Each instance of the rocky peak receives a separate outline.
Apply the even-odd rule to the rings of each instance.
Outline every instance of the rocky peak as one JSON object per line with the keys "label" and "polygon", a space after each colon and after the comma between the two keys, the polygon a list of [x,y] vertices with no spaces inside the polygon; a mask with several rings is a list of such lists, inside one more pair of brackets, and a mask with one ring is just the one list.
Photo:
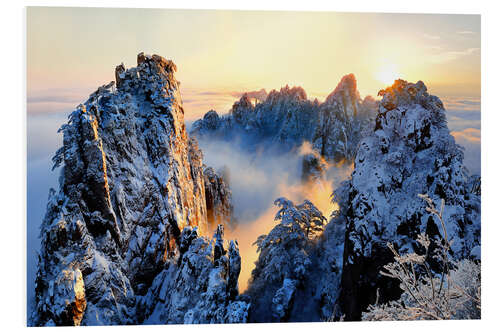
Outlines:
{"label": "rocky peak", "polygon": [[320,108],[318,125],[313,136],[313,147],[320,152],[325,159],[338,161],[345,160],[352,161],[355,155],[360,140],[365,130],[371,126],[374,116],[374,107],[373,98],[366,97],[364,101],[361,101],[357,86],[356,77],[352,74],[348,74],[343,77],[335,89],[326,99]]}
{"label": "rocky peak", "polygon": [[325,104],[332,104],[336,102],[345,104],[345,101],[357,102],[361,98],[357,89],[357,81],[353,73],[343,76],[332,93],[329,94],[325,100]]}
{"label": "rocky peak", "polygon": [[[136,324],[145,319],[136,313],[137,298],[146,295],[154,279],[167,267],[176,271],[181,232],[187,227],[196,228],[201,236],[207,235],[208,228],[202,156],[196,141],[187,135],[178,81],[173,77],[177,67],[173,62],[156,55],[150,56],[142,53],[137,56],[138,67],[127,69],[122,64],[116,67],[116,90],[113,84],[102,86],[71,114],[67,123],[62,126],[63,145],[54,156],[54,167],[62,166],[59,192],[51,191],[46,215],[41,227],[41,250],[36,283],[36,303],[32,321],[34,325],[101,324]],[[54,293],[55,289],[65,291],[61,283],[69,284],[61,274],[66,271],[83,278],[74,279],[79,291],[76,295],[66,292]],[[57,304],[73,304],[71,309]],[[68,319],[70,312],[74,314],[72,320]]]}
{"label": "rocky peak", "polygon": [[295,86],[291,88],[287,85],[286,86],[281,88],[279,92],[275,90],[273,90],[268,94],[267,101],[272,103],[273,101],[285,99],[292,100],[303,101],[307,100],[307,95],[305,91],[302,87],[298,86]]}
{"label": "rocky peak", "polygon": [[212,111],[206,114],[204,118],[196,121],[193,125],[192,134],[203,140],[218,139],[233,141],[238,136],[240,142],[252,142],[251,147],[241,147],[253,151],[257,145],[271,146],[278,151],[289,151],[300,146],[305,141],[313,143],[313,148],[319,152],[325,160],[352,160],[363,131],[372,125],[377,103],[372,97],[367,97],[361,101],[357,87],[356,79],[352,73],[343,77],[337,86],[324,103],[320,104],[317,99],[313,101],[307,100],[307,95],[302,87],[282,87],[279,91],[273,90],[268,94],[266,99],[254,105],[248,95],[244,94],[233,106],[229,114],[219,117]]}
{"label": "rocky peak", "polygon": [[219,120],[219,116],[215,110],[210,110],[204,115],[203,119],[207,122],[215,125],[218,121]]}
{"label": "rocky peak", "polygon": [[360,142],[355,159],[355,167],[351,177],[337,193],[337,198],[342,198],[341,203],[347,223],[344,250],[341,303],[347,319],[358,320],[362,311],[377,298],[376,291],[380,287],[380,303],[399,297],[399,289],[389,280],[378,273],[382,267],[394,258],[385,244],[390,241],[402,253],[418,248],[415,237],[424,232],[437,243],[442,237],[438,221],[426,209],[426,204],[417,194],[427,194],[438,204],[444,199],[444,219],[449,239],[453,239],[451,251],[456,258],[468,257],[473,247],[479,243],[479,211],[475,203],[479,198],[472,193],[467,193],[467,176],[464,172],[462,148],[455,144],[446,124],[445,111],[439,98],[428,94],[425,86],[421,81],[415,84],[398,80],[390,87],[380,92],[382,97],[373,130]]}
{"label": "rocky peak", "polygon": [[[387,110],[391,110],[397,107],[407,105],[418,104],[425,106],[433,100],[437,102],[437,97],[429,95],[427,92],[427,88],[423,82],[419,81],[416,83],[410,83],[403,80],[399,79],[394,82],[393,85],[385,89],[379,91],[378,95],[382,96],[381,105]],[[442,102],[441,104],[435,105],[439,108],[443,108]]]}

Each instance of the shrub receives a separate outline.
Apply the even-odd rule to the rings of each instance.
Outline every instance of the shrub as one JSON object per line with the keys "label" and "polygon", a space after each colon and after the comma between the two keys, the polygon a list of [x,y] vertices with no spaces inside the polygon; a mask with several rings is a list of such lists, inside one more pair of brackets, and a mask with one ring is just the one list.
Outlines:
{"label": "shrub", "polygon": [[475,262],[467,259],[456,261],[451,260],[449,254],[450,245],[443,219],[444,200],[442,200],[440,210],[436,209],[432,200],[426,195],[418,195],[427,202],[426,210],[436,216],[441,224],[443,235],[442,241],[437,243],[437,253],[433,256],[441,265],[439,272],[432,271],[428,263],[430,255],[429,247],[430,241],[426,234],[418,235],[417,242],[426,250],[422,256],[412,252],[401,256],[390,242],[388,246],[394,254],[395,261],[384,266],[380,274],[399,280],[403,292],[399,300],[383,304],[378,304],[378,296],[376,303],[369,306],[366,312],[362,313],[362,320],[418,320],[433,319],[437,320],[446,319],[480,319],[481,287],[480,281],[481,273],[481,266],[479,261]]}

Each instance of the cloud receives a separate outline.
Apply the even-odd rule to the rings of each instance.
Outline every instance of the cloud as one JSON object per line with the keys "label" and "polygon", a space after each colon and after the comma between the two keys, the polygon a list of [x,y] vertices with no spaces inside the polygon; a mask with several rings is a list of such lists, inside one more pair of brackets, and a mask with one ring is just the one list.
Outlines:
{"label": "cloud", "polygon": [[440,64],[448,62],[467,56],[474,54],[480,50],[479,48],[467,48],[467,49],[459,51],[449,51],[443,52],[436,54],[430,56],[430,61],[437,64]]}
{"label": "cloud", "polygon": [[72,95],[59,95],[61,96],[55,95],[43,95],[41,96],[31,96],[27,98],[27,102],[28,104],[45,103],[60,103],[64,104],[69,103],[73,103],[73,104],[81,102],[80,96]]}
{"label": "cloud", "polygon": [[61,113],[68,113],[75,109],[77,105],[84,102],[92,91],[84,88],[78,89],[61,89],[56,89],[33,91],[29,91],[27,95],[27,110],[28,114],[38,114]]}
{"label": "cloud", "polygon": [[480,143],[481,141],[481,135],[480,130],[479,130],[475,128],[468,128],[461,131],[452,131],[450,134],[454,136],[456,140],[467,141],[471,142],[472,143]]}
{"label": "cloud", "polygon": [[260,101],[264,101],[267,97],[268,94],[267,93],[265,89],[262,89],[257,91],[241,92],[231,92],[231,96],[238,98],[240,98],[245,94],[250,98],[254,98],[259,100]]}
{"label": "cloud", "polygon": [[440,36],[436,35],[425,34],[425,32],[422,36],[425,38],[433,40],[439,40],[440,38]]}
{"label": "cloud", "polygon": [[481,175],[481,134],[479,129],[473,128],[467,128],[461,131],[452,131],[451,133],[454,137],[456,142],[460,145],[465,148],[464,155],[464,163],[466,167],[472,174],[476,174]]}
{"label": "cloud", "polygon": [[62,133],[57,133],[57,130],[67,121],[65,113],[49,113],[43,114],[28,114],[27,119],[27,154],[28,162],[35,159],[51,157],[62,144]]}
{"label": "cloud", "polygon": [[480,109],[481,101],[480,97],[466,97],[460,96],[462,97],[446,97],[442,98],[443,103],[444,103],[446,108],[452,108],[467,109],[476,110]]}
{"label": "cloud", "polygon": [[480,97],[461,97],[448,97],[442,98],[446,111],[448,126],[457,143],[465,148],[464,155],[464,164],[469,171],[473,174],[481,174],[481,101]]}
{"label": "cloud", "polygon": [[461,131],[467,128],[475,128],[479,130],[481,127],[481,101],[479,97],[443,97],[442,101],[445,107],[447,115],[448,126],[451,131]]}

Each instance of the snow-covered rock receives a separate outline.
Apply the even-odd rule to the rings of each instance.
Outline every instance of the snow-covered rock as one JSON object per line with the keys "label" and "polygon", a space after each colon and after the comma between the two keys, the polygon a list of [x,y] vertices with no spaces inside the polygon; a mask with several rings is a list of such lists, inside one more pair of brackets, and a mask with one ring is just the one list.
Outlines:
{"label": "snow-covered rock", "polygon": [[426,203],[417,194],[428,194],[437,206],[444,200],[444,220],[453,256],[460,258],[467,258],[476,245],[480,244],[480,198],[477,191],[470,191],[469,178],[463,166],[463,149],[456,144],[447,127],[444,107],[439,98],[428,94],[426,86],[420,81],[414,84],[398,79],[393,85],[379,93],[382,97],[374,127],[370,135],[361,140],[356,156],[352,177],[335,194],[340,201],[343,215],[347,222],[345,238],[340,303],[347,320],[359,320],[361,312],[376,299],[378,290],[381,303],[399,297],[400,291],[395,281],[380,275],[380,269],[394,258],[386,244],[390,242],[402,253],[419,249],[415,240],[418,234],[426,232],[433,241],[440,241],[443,236],[442,224],[426,208]]}
{"label": "snow-covered rock", "polygon": [[225,225],[231,227],[236,223],[233,211],[234,211],[232,203],[232,194],[228,183],[229,173],[228,169],[221,170],[220,174],[216,173],[212,167],[205,167],[203,171],[205,187],[205,194],[207,210],[207,219],[209,227],[212,231],[217,225]]}
{"label": "snow-covered rock", "polygon": [[277,290],[272,300],[272,308],[274,317],[280,320],[286,318],[287,312],[291,305],[292,300],[296,290],[297,281],[286,277],[283,281],[283,284],[281,288]]}
{"label": "snow-covered rock", "polygon": [[[224,313],[228,302],[227,293],[218,294],[218,286],[223,289],[226,274],[222,266],[214,270],[192,271],[189,266],[178,262],[181,231],[196,228],[200,235],[207,235],[208,230],[205,180],[201,153],[194,139],[189,138],[185,128],[184,115],[178,82],[173,75],[177,67],[173,62],[156,55],[150,56],[140,53],[137,59],[137,67],[128,69],[121,65],[116,68],[116,86],[112,83],[101,87],[70,115],[68,123],[62,126],[63,145],[54,156],[55,167],[62,166],[59,192],[51,190],[46,214],[41,226],[41,245],[36,282],[36,304],[30,321],[30,325],[73,325],[138,324],[145,318],[137,309],[137,301],[150,293],[151,287],[167,270],[171,276],[183,273],[186,281],[209,279],[213,285],[213,296],[222,303],[213,303],[214,310],[224,303],[220,311]],[[207,241],[197,238],[182,258],[187,258],[207,248]],[[183,318],[172,316],[171,322],[185,322]],[[206,319],[194,314],[193,321],[201,322]],[[207,261],[214,255],[203,251]],[[218,201],[224,201],[223,193],[219,193]],[[169,297],[181,297],[170,291]],[[231,280],[239,273],[233,270]],[[142,312],[154,310],[141,307]],[[216,216],[226,213],[212,212]],[[195,274],[210,274],[202,277]],[[174,301],[164,299],[165,303]]]}
{"label": "snow-covered rock", "polygon": [[253,99],[245,93],[239,100],[235,102],[228,114],[220,116],[216,111],[212,110],[206,113],[203,118],[196,121],[190,133],[200,140],[224,140],[239,144],[240,148],[250,151],[261,150],[268,150],[280,152],[287,152],[301,146],[304,141],[312,142],[314,147],[325,159],[330,160],[352,159],[361,136],[361,132],[372,124],[376,104],[374,99],[370,97],[361,100],[357,90],[356,81],[352,73],[342,78],[336,89],[329,95],[325,102],[320,104],[317,100],[309,101],[303,88],[285,86],[278,91],[274,90],[270,92],[264,100]]}
{"label": "snow-covered rock", "polygon": [[218,226],[213,239],[197,236],[197,228],[185,227],[180,238],[180,254],[177,265],[171,265],[158,274],[147,294],[143,297],[139,297],[138,308],[145,317],[144,324],[173,323],[197,324],[202,323],[246,323],[249,304],[237,299],[238,291],[238,278],[241,266],[241,260],[236,242],[230,241],[228,250],[224,250],[223,239],[223,226]]}
{"label": "snow-covered rock", "polygon": [[306,184],[312,182],[323,180],[326,172],[329,167],[328,163],[325,160],[317,151],[313,150],[311,153],[305,154],[302,158],[302,165],[301,178],[302,182]]}
{"label": "snow-covered rock", "polygon": [[344,76],[333,92],[329,95],[321,106],[319,112],[318,124],[312,139],[313,146],[322,156],[328,160],[340,161],[345,159],[351,161],[355,155],[360,141],[364,133],[372,126],[376,108],[376,102],[371,96],[367,96],[364,100],[361,100],[357,87],[357,83],[353,74]]}
{"label": "snow-covered rock", "polygon": [[68,267],[67,269],[61,271],[59,275],[53,283],[49,287],[49,296],[52,300],[56,321],[60,321],[67,325],[80,325],[84,312],[86,308],[85,289],[81,271],[77,268]]}

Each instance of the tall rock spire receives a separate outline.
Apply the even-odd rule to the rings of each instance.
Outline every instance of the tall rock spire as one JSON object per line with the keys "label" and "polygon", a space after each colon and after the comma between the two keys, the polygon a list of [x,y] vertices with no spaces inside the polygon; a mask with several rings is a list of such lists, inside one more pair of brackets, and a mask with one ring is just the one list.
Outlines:
{"label": "tall rock spire", "polygon": [[207,236],[208,230],[202,155],[194,139],[189,139],[184,125],[184,113],[177,80],[174,75],[176,68],[174,63],[157,55],[150,56],[140,53],[137,59],[137,67],[128,69],[121,65],[116,68],[116,90],[113,83],[101,87],[71,114],[67,123],[60,128],[64,137],[63,144],[54,157],[55,167],[62,166],[59,191],[51,191],[47,211],[41,227],[41,247],[36,284],[36,301],[33,321],[33,325],[114,324],[134,324],[142,320],[135,310],[138,297],[145,295],[158,274],[176,263],[181,232],[187,227],[196,229],[196,236]]}

